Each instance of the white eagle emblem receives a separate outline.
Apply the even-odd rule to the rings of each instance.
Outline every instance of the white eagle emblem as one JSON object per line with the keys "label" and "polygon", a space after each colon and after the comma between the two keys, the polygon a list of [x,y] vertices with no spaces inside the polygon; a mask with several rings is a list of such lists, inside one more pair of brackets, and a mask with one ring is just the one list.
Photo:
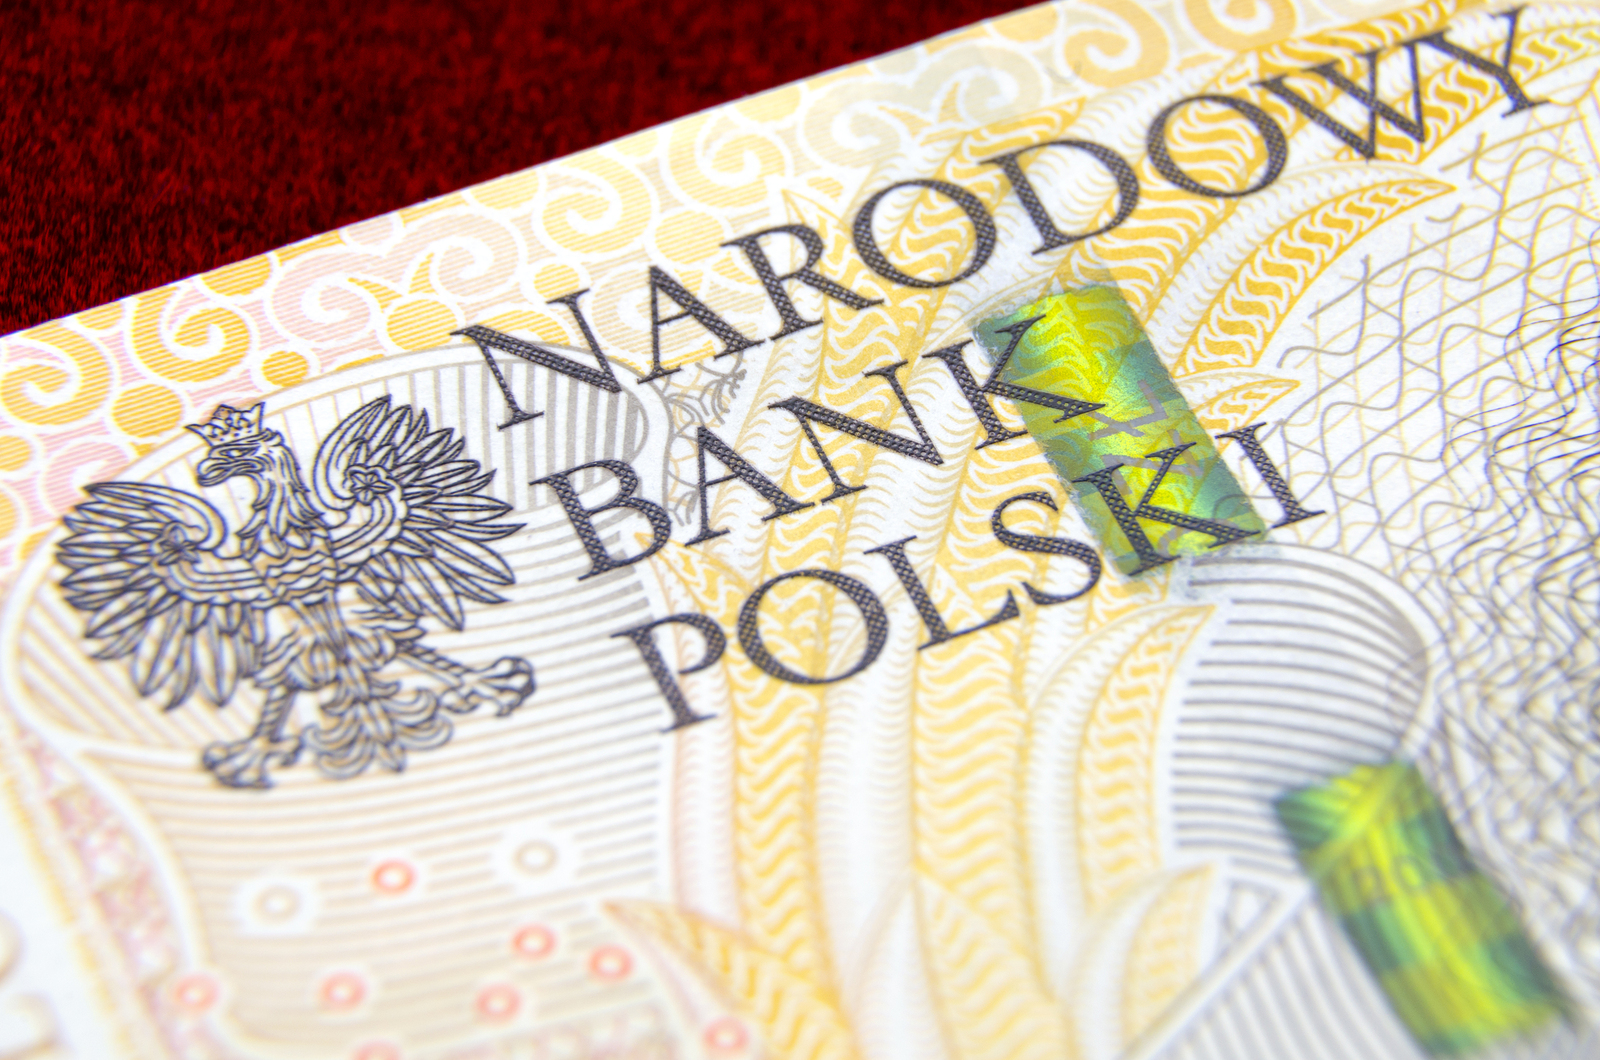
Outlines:
{"label": "white eagle emblem", "polygon": [[[490,604],[503,601],[491,587],[511,585],[515,577],[488,543],[520,530],[520,524],[496,522],[511,507],[483,492],[493,476],[460,456],[464,445],[449,429],[430,431],[428,417],[383,397],[345,418],[318,448],[307,485],[296,457],[278,432],[262,426],[263,404],[244,410],[220,406],[207,423],[189,427],[210,446],[195,475],[202,488],[245,475],[256,490],[249,521],[235,529],[202,497],[165,486],[128,482],[99,483],[64,522],[70,531],[57,556],[72,572],[61,582],[66,600],[88,614],[86,636],[103,642],[94,655],[103,660],[125,659],[141,695],[162,695],[170,711],[197,692],[221,708],[246,678],[267,693],[259,721],[247,739],[205,747],[201,761],[223,784],[239,787],[271,787],[270,765],[290,766],[309,747],[321,772],[340,779],[362,772],[375,759],[395,772],[405,767],[407,751],[437,747],[451,739],[452,725],[443,711],[462,713],[489,702],[504,716],[534,691],[533,667],[523,659],[505,658],[483,669],[470,669],[423,646],[424,616],[461,630],[464,599]],[[319,724],[286,733],[293,703],[298,693],[319,693]]]}

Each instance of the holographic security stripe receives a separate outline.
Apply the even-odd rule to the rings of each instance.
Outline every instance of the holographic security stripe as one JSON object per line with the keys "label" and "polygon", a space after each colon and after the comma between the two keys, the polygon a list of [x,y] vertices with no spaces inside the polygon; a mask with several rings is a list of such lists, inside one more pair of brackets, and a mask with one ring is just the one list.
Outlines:
{"label": "holographic security stripe", "polygon": [[[1116,287],[1096,285],[1052,295],[977,326],[974,335],[989,354],[995,375],[1009,387],[991,391],[1014,399],[1028,429],[1065,484],[1070,484],[1084,517],[1113,563],[1125,574],[1137,574],[1185,555],[1198,553],[1263,532],[1266,528],[1173,380]],[[1095,404],[1094,411],[1058,413],[1061,396]],[[1055,407],[1021,396],[1017,387],[1056,396]]]}
{"label": "holographic security stripe", "polygon": [[1294,790],[1277,800],[1276,811],[1325,905],[1339,920],[1393,1008],[1420,1046],[1432,1056],[1457,1056],[1510,1036],[1525,1035],[1566,1014],[1567,1003],[1499,889],[1473,863],[1438,801],[1419,771],[1410,763],[1392,762],[1377,766],[1361,766],[1323,785]]}

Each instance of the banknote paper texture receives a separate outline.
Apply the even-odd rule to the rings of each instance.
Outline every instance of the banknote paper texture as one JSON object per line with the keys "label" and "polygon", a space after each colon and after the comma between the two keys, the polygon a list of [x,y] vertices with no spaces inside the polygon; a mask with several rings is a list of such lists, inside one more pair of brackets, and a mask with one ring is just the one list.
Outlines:
{"label": "banknote paper texture", "polygon": [[1596,645],[1600,351],[1600,6],[1286,0],[1072,1],[1045,5],[0,339],[0,1057],[823,1060],[1577,1057],[1600,1056],[1600,665]]}

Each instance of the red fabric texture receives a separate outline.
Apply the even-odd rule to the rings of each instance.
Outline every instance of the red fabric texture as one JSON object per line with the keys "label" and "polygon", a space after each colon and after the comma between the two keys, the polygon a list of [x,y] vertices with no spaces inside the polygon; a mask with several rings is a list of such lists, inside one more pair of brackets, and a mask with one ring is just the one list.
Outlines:
{"label": "red fabric texture", "polygon": [[703,0],[348,4],[311,0],[190,0],[184,3],[10,0],[0,15],[0,183],[6,191],[0,239],[0,335],[93,306],[417,201],[563,155],[714,105],[906,45],[1016,7],[1016,0],[834,0],[827,2],[708,3]]}

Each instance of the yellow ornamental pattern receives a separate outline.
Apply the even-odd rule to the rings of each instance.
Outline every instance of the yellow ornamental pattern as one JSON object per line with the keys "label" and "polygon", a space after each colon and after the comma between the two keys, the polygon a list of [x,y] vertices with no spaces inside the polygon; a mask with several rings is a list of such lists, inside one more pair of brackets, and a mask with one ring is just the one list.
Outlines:
{"label": "yellow ornamental pattern", "polygon": [[1200,940],[1207,899],[1213,880],[1213,870],[1206,868],[1190,870],[1169,882],[1145,913],[1126,960],[1122,1005],[1123,1041],[1131,1043],[1151,1028],[1175,999],[1194,980],[1200,969]]}
{"label": "yellow ornamental pattern", "polygon": [[[1414,168],[1505,101],[1499,85],[1457,61],[1426,75],[1428,142],[1419,145],[1386,126],[1364,187],[1320,177],[1243,199],[1205,199],[1176,188],[1134,150],[1140,207],[1116,230],[1030,261],[1038,263],[1004,293],[973,286],[924,290],[884,282],[852,248],[851,220],[871,193],[901,178],[952,181],[1020,228],[1001,240],[1027,251],[1033,236],[1000,169],[981,160],[1054,139],[1099,137],[1077,129],[1080,86],[1042,90],[1026,114],[987,124],[967,116],[975,90],[948,71],[881,96],[868,83],[896,81],[912,59],[847,71],[386,218],[393,233],[335,233],[31,333],[0,377],[0,401],[23,433],[0,438],[0,472],[40,455],[42,465],[70,434],[103,424],[119,446],[141,445],[224,398],[253,402],[264,381],[286,386],[386,345],[425,347],[465,320],[572,341],[563,314],[526,308],[527,286],[476,300],[430,284],[423,240],[403,251],[408,268],[376,267],[387,251],[464,207],[517,215],[515,268],[539,277],[543,297],[584,287],[607,353],[643,370],[649,329],[615,291],[637,292],[646,260],[669,266],[697,292],[696,277],[739,270],[737,255],[716,245],[733,233],[790,221],[812,226],[826,248],[817,270],[882,305],[860,312],[823,302],[824,326],[781,340],[744,384],[760,412],[712,427],[795,496],[814,502],[832,488],[820,461],[789,416],[764,411],[772,401],[801,397],[906,434],[908,425],[883,382],[861,373],[906,358],[905,389],[931,424],[932,395],[949,392],[945,367],[918,358],[935,345],[961,340],[955,300],[977,292],[996,306],[1111,273],[1142,321],[1161,313],[1185,322],[1169,349],[1208,430],[1216,433],[1254,422],[1299,385],[1241,369],[1257,366],[1317,280],[1363,239],[1451,186]],[[1052,903],[1073,904],[1072,916],[1138,921],[1126,953],[1093,955],[1120,970],[1118,1032],[1126,1043],[1148,1033],[1194,977],[1213,872],[1178,873],[1162,857],[1163,820],[1155,781],[1162,705],[1209,612],[1165,604],[1168,569],[1135,581],[1109,577],[1082,599],[926,651],[886,654],[874,674],[906,708],[911,862],[907,867],[918,950],[950,1060],[1075,1056],[1079,1030],[1046,979],[1039,910]],[[712,706],[731,726],[730,821],[738,925],[722,926],[682,910],[629,902],[612,911],[715,982],[759,1031],[773,1060],[852,1060],[862,1054],[845,994],[844,956],[831,936],[819,861],[819,763],[828,747],[830,712],[848,701],[848,687],[785,686],[752,666],[732,643],[720,666],[729,702]],[[995,50],[993,66],[1013,62],[1004,38],[1056,40],[1036,50],[1089,84],[1165,75],[1142,101],[1219,92],[1257,101],[1284,125],[1293,158],[1331,158],[1326,170],[1347,169],[1349,151],[1252,85],[1263,78],[1338,58],[1354,76],[1352,52],[1394,46],[1471,5],[1434,4],[1305,40],[1279,40],[1310,16],[1298,4],[1183,0],[1183,18],[1217,48],[1256,47],[1226,62],[1206,82],[1195,81],[1196,54],[1168,25],[1127,0],[1090,0],[1089,29],[1076,25],[1081,10],[1037,8],[1014,22],[949,38],[916,59],[955,55],[976,40]],[[913,509],[915,566],[951,627],[970,626],[1022,584],[1046,585],[1045,558],[997,549],[987,514],[1007,495],[1059,486],[1029,438],[975,452],[977,427],[941,436],[939,469],[911,466],[920,488],[896,502]],[[765,579],[809,567],[859,573],[876,562],[887,488],[763,524],[746,550],[671,545],[650,562],[675,610],[695,610],[735,627],[741,602]],[[1099,651],[1081,701],[1068,808],[1067,896],[1029,885],[1029,741],[1053,681],[1076,671],[1055,663]],[[902,189],[881,206],[877,238],[885,256],[903,272],[936,280],[959,273],[972,260],[972,228],[960,208],[936,192]],[[850,607],[814,584],[792,582],[768,595],[763,625],[770,646],[790,666],[835,674],[859,654]],[[1258,179],[1266,162],[1259,140],[1236,113],[1190,106],[1174,114],[1166,130],[1174,159],[1195,181],[1236,190]],[[1516,76],[1530,85],[1540,75],[1600,48],[1594,24],[1525,30],[1518,34]],[[840,118],[854,137],[888,145],[816,164],[807,154],[825,142],[805,114],[822,92],[849,82],[860,111]],[[899,472],[905,460],[824,428],[817,430],[847,483]],[[59,514],[20,490],[0,493],[0,536],[22,538]],[[347,302],[308,279],[321,257],[349,254]],[[737,484],[712,493],[715,525],[736,524]],[[1326,108],[1338,93],[1311,75],[1292,78],[1296,90]],[[1113,650],[1103,634],[1136,612],[1150,620]],[[898,623],[914,621],[898,588],[883,594]],[[1096,923],[1075,923],[1072,946],[1095,934]]]}
{"label": "yellow ornamental pattern", "polygon": [[668,160],[673,179],[692,200],[710,207],[724,209],[754,205],[766,197],[769,179],[787,172],[789,164],[779,140],[761,131],[759,124],[739,122],[733,110],[691,116],[671,126]]}
{"label": "yellow ornamental pattern", "polygon": [[[1111,231],[1071,245],[1055,272],[1058,286],[1080,286],[1103,280],[1108,271],[1137,317],[1146,321],[1160,302],[1186,260],[1239,209],[1240,198],[1203,198],[1171,184],[1146,157],[1133,164],[1141,187],[1139,204],[1126,222]],[[1233,111],[1214,105],[1190,105],[1180,109],[1167,120],[1165,137],[1173,161],[1193,179],[1208,186],[1227,189],[1244,189],[1259,179],[1269,161],[1262,139]]]}
{"label": "yellow ornamental pattern", "polygon": [[1420,178],[1388,181],[1351,191],[1311,207],[1276,230],[1242,262],[1212,301],[1172,369],[1175,377],[1214,368],[1251,367],[1258,362],[1270,339],[1303,292],[1341,254],[1363,236],[1403,211],[1453,190],[1441,181]]}
{"label": "yellow ornamental pattern", "polygon": [[573,157],[548,171],[541,188],[544,193],[540,214],[543,230],[554,244],[574,254],[612,255],[626,248],[644,231],[651,218],[655,204],[648,185],[627,166],[599,151]]}
{"label": "yellow ornamental pattern", "polygon": [[1280,398],[1299,386],[1295,381],[1267,378],[1230,387],[1206,401],[1194,405],[1197,420],[1214,436],[1241,428],[1258,421],[1263,412]]}
{"label": "yellow ornamental pattern", "polygon": [[49,323],[33,329],[28,336],[36,343],[60,354],[66,365],[30,360],[6,369],[0,377],[0,400],[8,414],[30,424],[51,425],[75,423],[102,407],[111,389],[112,375],[110,361],[95,344],[58,323]]}
{"label": "yellow ornamental pattern", "polygon": [[[1026,884],[1021,788],[1029,707],[1016,660],[1026,655],[1032,616],[920,652],[914,663],[913,764],[918,894],[936,943],[926,949],[936,991],[947,1014],[946,1033],[953,1052],[962,1058],[1060,1057],[1070,1049],[1066,1024],[1043,979]],[[1019,452],[1001,454],[996,447],[961,458],[966,470],[945,525],[938,569],[962,572],[952,580],[960,590],[940,594],[938,582],[929,587],[942,611],[969,624],[995,612],[1007,591],[1029,576],[1027,562],[1001,555],[976,563],[973,549],[988,536],[987,516],[1004,498],[1022,491],[1013,474]]]}
{"label": "yellow ornamental pattern", "polygon": [[[1369,50],[1398,51],[1402,42],[1435,31],[1451,11],[1482,6],[1475,3],[1425,5],[1330,34],[1304,40],[1286,41],[1262,51],[1254,62],[1237,64],[1222,81],[1226,91],[1260,97],[1249,90],[1261,76],[1290,73],[1289,87],[1320,109],[1327,110],[1343,94],[1323,77],[1294,73],[1330,61],[1359,84],[1365,84],[1366,67],[1351,56]],[[1495,80],[1463,63],[1450,62],[1422,75],[1426,137],[1420,143],[1387,122],[1380,123],[1375,145],[1378,161],[1421,164],[1468,123],[1506,105],[1503,90]],[[1600,26],[1588,21],[1538,30],[1520,23],[1511,71],[1524,87],[1579,55],[1592,54],[1600,45]],[[1274,99],[1266,105],[1292,140],[1306,131],[1316,138],[1330,137],[1297,111]],[[1385,66],[1379,92],[1403,115],[1414,119],[1409,92],[1396,92],[1400,79]],[[1333,155],[1338,161],[1355,162],[1361,157],[1345,145]],[[1364,135],[1364,125],[1358,121],[1345,121],[1353,131]],[[1500,36],[1491,54],[1498,59],[1504,36]],[[1497,30],[1503,34],[1505,22],[1497,21]]]}
{"label": "yellow ornamental pattern", "polygon": [[[1288,0],[1255,0],[1249,3],[1231,0],[1219,4],[1214,0],[1184,0],[1183,9],[1190,23],[1209,41],[1231,50],[1241,50],[1269,43],[1285,37],[1294,30],[1298,21],[1295,5]],[[1260,8],[1265,8],[1268,16],[1263,25]]]}
{"label": "yellow ornamental pattern", "polygon": [[[1343,25],[1317,33],[1280,40],[1237,54],[1209,84],[1216,90],[1260,100],[1270,98],[1253,86],[1264,78],[1283,73],[1293,74],[1324,62],[1338,61],[1348,75],[1366,72],[1355,57],[1364,51],[1398,49],[1403,43],[1438,30],[1457,15],[1484,7],[1482,0],[1431,0],[1360,22]],[[1324,108],[1338,93],[1317,75],[1293,77],[1293,88]],[[1309,124],[1299,113],[1274,102],[1269,106],[1291,139]]]}
{"label": "yellow ornamental pattern", "polygon": [[1210,607],[1178,609],[1144,634],[1124,656],[1102,689],[1086,726],[1078,758],[1078,831],[1084,894],[1090,914],[1106,909],[1125,890],[1159,869],[1154,760],[1162,705],[1182,652],[1210,614]]}
{"label": "yellow ornamental pattern", "polygon": [[177,290],[167,286],[134,298],[132,337],[135,356],[142,365],[163,378],[180,383],[199,383],[218,378],[233,370],[250,351],[252,337],[248,322],[241,313],[219,306],[209,306],[195,310],[170,323],[165,318],[165,309]]}
{"label": "yellow ornamental pattern", "polygon": [[[1041,980],[1022,877],[1017,792],[1019,748],[1025,710],[1012,659],[1022,627],[1012,624],[918,655],[913,662],[913,769],[916,812],[915,854],[921,917],[941,942],[927,949],[930,976],[943,1012],[947,1046],[960,1058],[1062,1056],[1068,1047],[1064,1024]],[[921,500],[926,530],[919,538],[939,541],[933,574],[924,573],[937,604],[964,626],[984,616],[952,610],[955,595],[986,616],[1029,563],[994,557],[986,513],[1016,488],[1016,462],[1028,459],[1031,442],[1015,448],[1005,457],[991,451],[973,456],[974,434],[957,442],[937,476],[936,493]],[[975,161],[1044,140],[1076,112],[1061,108],[963,136],[935,179],[956,181],[992,207],[1007,190],[998,169]],[[952,275],[971,252],[971,228],[942,200],[917,203],[885,251],[912,274]],[[889,287],[887,310],[899,326],[896,344],[903,357],[925,350],[928,326],[945,294]],[[938,366],[918,363],[907,380],[914,395],[920,374]],[[941,574],[958,572],[962,593],[954,594]],[[863,463],[863,474],[879,454],[871,453]],[[887,402],[871,415],[887,416]]]}
{"label": "yellow ornamental pattern", "polygon": [[[744,931],[749,943],[814,984],[814,996],[836,1017],[837,1007],[815,880],[812,814],[816,745],[819,735],[821,698],[814,689],[785,685],[772,679],[742,658],[724,662],[731,690],[736,759],[733,826]],[[698,609],[733,629],[743,600],[756,584],[699,551],[672,545],[657,562],[672,575],[669,592],[686,594]],[[785,591],[787,585],[769,595],[768,612],[794,624],[790,642],[801,642],[801,658],[785,658],[790,664],[819,674],[827,669],[828,628],[805,611],[818,609],[815,594]],[[738,983],[724,983],[733,997],[748,1006],[757,1000]]]}
{"label": "yellow ornamental pattern", "polygon": [[[1109,88],[1162,73],[1169,64],[1172,49],[1166,31],[1142,6],[1129,0],[1086,0],[1087,5],[1105,13],[1115,28],[1087,26],[1068,36],[1063,51],[1066,66],[1094,85]],[[1103,15],[1097,22],[1106,21]]]}
{"label": "yellow ornamental pattern", "polygon": [[[779,686],[752,667],[744,667],[743,681],[735,680],[735,696],[743,692],[752,709],[739,711],[735,720],[738,756],[742,765],[735,788],[737,852],[748,929],[760,944],[821,984],[831,981],[831,968],[822,936],[822,919],[811,861],[812,799],[819,724],[819,698],[808,689]],[[826,643],[819,637],[808,661],[815,667]]]}
{"label": "yellow ornamental pattern", "polygon": [[[1044,1054],[1071,1054],[1066,1023],[1043,987],[1031,915],[1024,875],[1018,805],[1027,698],[1016,677],[1031,647],[1028,616],[962,643],[958,663],[921,652],[912,665],[917,883],[930,977],[945,1020],[946,1043],[956,1057],[1005,1056],[1036,1047]],[[735,825],[746,930],[795,967],[831,977],[817,886],[809,806],[828,695],[817,690],[773,689],[765,676],[729,661],[737,739]],[[1095,710],[1083,744],[1078,809],[1084,892],[1092,910],[1161,871],[1150,773],[1160,698],[1182,651],[1205,616],[1200,610],[1168,619],[1120,664]],[[1363,235],[1409,208],[1452,190],[1441,181],[1406,176],[1328,195],[1281,225],[1219,286],[1179,360],[1179,373],[1254,365],[1304,289]],[[792,192],[785,197],[791,217],[818,228],[828,247],[825,272],[884,305],[859,314],[828,304],[809,388],[796,388],[769,371],[757,385],[756,408],[795,394],[899,430],[906,428],[886,388],[861,380],[862,371],[919,354],[946,293],[884,284],[847,252],[848,222],[837,212]],[[1067,250],[1052,283],[1078,283],[1112,273],[1142,318],[1164,303],[1186,260],[1237,217],[1238,199],[1201,199],[1173,187],[1141,158],[1142,203],[1126,225]],[[922,501],[939,545],[933,569],[920,568],[938,605],[967,623],[988,614],[1035,561],[986,562],[971,551],[988,537],[980,516],[1006,494],[983,489],[984,460],[962,455],[940,471],[936,495]],[[926,177],[959,183],[993,210],[1009,192],[996,168],[978,161],[1067,133],[1077,108],[1056,108],[1004,126],[966,132],[948,127],[957,116],[946,96],[938,120],[922,126],[921,141],[953,140],[947,162]],[[957,205],[934,193],[900,192],[902,221],[878,238],[888,260],[912,276],[939,278],[958,273],[973,251],[970,228]],[[1194,106],[1174,114],[1167,129],[1173,157],[1195,180],[1218,187],[1243,187],[1258,179],[1267,161],[1256,139],[1228,112]],[[855,498],[771,524],[759,568],[726,572],[745,593],[766,578],[803,567],[840,568],[849,553],[878,542],[854,539]],[[857,646],[833,643],[831,601],[814,592],[773,595],[766,613],[804,652],[795,661],[816,672],[833,668]],[[783,487],[812,499],[831,489],[823,465],[790,427],[752,416],[734,442],[741,451],[791,446]],[[1230,385],[1196,407],[1209,429],[1231,429],[1252,421],[1297,384],[1267,377]],[[1163,577],[1134,584],[1107,583],[1085,603],[1086,632],[1162,597]],[[862,482],[883,453],[835,435],[823,441],[845,482]],[[1170,984],[1130,999],[1129,1035],[1148,1024],[1178,987]],[[1261,52],[1241,57],[1199,90],[1225,91],[1264,70]],[[1495,86],[1464,77],[1468,115],[1494,102]],[[1371,24],[1367,35],[1383,40],[1412,27],[1402,18]],[[731,626],[736,593],[723,591],[711,610]],[[1285,120],[1292,137],[1327,135],[1301,121]],[[901,375],[913,397],[924,366],[915,363]],[[1467,118],[1443,116],[1434,122],[1441,138]],[[1032,454],[1001,449],[1013,469]]]}
{"label": "yellow ornamental pattern", "polygon": [[1023,950],[993,933],[990,919],[929,878],[918,879],[917,892],[927,950],[935,965],[947,1046],[955,1056],[1056,1060],[1074,1054],[1062,1014],[1030,990],[1017,991],[1017,985],[1036,982],[1040,972]]}
{"label": "yellow ornamental pattern", "polygon": [[670,907],[645,903],[618,903],[609,909],[621,922],[666,943],[679,953],[708,968],[725,988],[734,983],[743,1013],[755,1023],[769,1049],[777,1056],[818,1060],[845,1060],[856,1055],[849,1026],[843,1021],[834,998],[819,995],[813,979],[797,974],[787,964],[730,931],[697,916]]}
{"label": "yellow ornamental pattern", "polygon": [[[1100,280],[1110,273],[1139,317],[1147,320],[1188,257],[1235,214],[1245,198],[1202,198],[1172,186],[1147,158],[1134,165],[1141,184],[1141,204],[1117,230],[1074,244],[1054,273],[1058,285],[1073,286]],[[1357,73],[1349,55],[1370,48],[1390,48],[1439,26],[1452,13],[1478,4],[1430,4],[1304,40],[1284,41],[1241,55],[1191,94],[1224,93],[1258,103],[1280,123],[1292,147],[1330,135],[1296,112],[1254,87],[1261,78],[1333,60],[1345,61],[1347,75]],[[1192,105],[1179,110],[1167,123],[1167,141],[1173,161],[1197,182],[1216,188],[1241,190],[1262,177],[1268,160],[1260,137],[1237,113],[1218,106]],[[1454,61],[1423,76],[1428,136],[1419,144],[1384,123],[1378,131],[1379,159],[1416,164],[1430,157],[1467,123],[1503,103],[1503,92],[1495,80]],[[1514,72],[1523,84],[1580,54],[1591,53],[1600,43],[1595,26],[1582,24],[1519,33]],[[1294,77],[1292,88],[1325,110],[1340,94],[1319,76]],[[1337,157],[1356,157],[1347,147]]]}
{"label": "yellow ornamental pattern", "polygon": [[[833,981],[816,881],[813,819],[816,743],[820,733],[820,698],[815,690],[781,684],[741,658],[725,664],[731,691],[736,761],[733,826],[745,948],[807,985],[801,1003],[811,1019],[848,1028]],[[672,545],[658,561],[671,575],[668,593],[685,595],[728,628],[736,626],[738,609],[753,585],[701,551]],[[716,957],[724,943],[720,936],[699,931],[679,936],[679,944],[696,954],[699,964],[711,972],[725,993],[755,1019],[771,1002],[764,995],[770,980],[732,975],[733,966]],[[785,661],[816,673],[827,669],[825,627],[820,639],[804,645],[803,657]],[[779,1051],[782,1057],[854,1056],[847,1034],[822,1053]],[[769,595],[787,614],[804,611],[804,606],[781,589]],[[815,607],[817,600],[803,592],[795,594]],[[703,942],[717,951],[695,949]]]}
{"label": "yellow ornamental pattern", "polygon": [[[815,761],[827,691],[782,685],[731,652],[725,664],[733,698],[735,844],[744,930],[752,944],[811,981],[819,1018],[840,1019],[817,882],[814,829]],[[849,243],[843,220],[807,200],[792,195],[787,200],[797,219],[818,229],[831,253],[823,265],[840,283],[885,303],[860,314],[826,302],[821,340],[809,387],[787,383],[775,358],[757,384],[755,408],[794,395],[905,431],[887,387],[861,373],[920,353],[945,292],[883,284],[855,257],[833,249]],[[1007,996],[1029,998],[1030,1025],[1054,1029],[1058,1023],[1037,976],[1017,863],[1014,808],[1003,801],[957,822],[948,843],[919,851],[919,864],[961,889],[979,892],[977,907],[987,918],[1000,918],[1008,973],[999,980]],[[738,584],[741,596],[775,574],[811,567],[841,568],[847,551],[880,543],[851,541],[853,500],[804,511],[769,524],[758,569],[720,574],[719,584]],[[1001,171],[978,160],[1059,135],[1077,114],[1077,103],[974,132],[955,132],[952,152],[933,177],[963,184],[993,208],[1007,191]],[[942,196],[916,194],[903,220],[882,241],[884,252],[911,275],[951,275],[972,254],[972,230]],[[784,661],[812,673],[838,672],[841,658],[860,647],[836,643],[832,595],[789,584],[770,594],[762,613],[797,653]],[[831,486],[821,462],[793,429],[789,467],[779,482],[794,495],[815,499]],[[1018,692],[1009,686],[1009,667],[997,654],[985,674],[967,677],[967,693],[996,704],[1015,730]],[[721,591],[701,599],[708,580],[675,560],[667,564],[702,610],[732,628],[739,597]],[[823,429],[830,458],[846,482],[863,481],[880,454],[862,442],[842,441]],[[990,547],[986,513],[998,500],[990,488],[964,505],[960,540]],[[744,425],[734,444],[742,451],[771,451],[778,429],[764,416]],[[984,770],[981,787],[1013,785],[1016,765],[1012,759]],[[957,772],[987,754],[965,741],[949,755]],[[1032,561],[1016,559],[984,581],[1000,584],[1007,574],[1036,570]],[[943,368],[929,362],[902,371],[914,401],[918,375]],[[724,986],[746,1007],[755,1004],[750,982]],[[935,977],[966,975],[960,961],[935,961]],[[962,483],[963,457],[942,477],[951,493]],[[1060,1055],[1060,1036],[1027,1035]],[[938,993],[954,1004],[967,996],[958,983]],[[948,500],[929,502],[936,521],[948,520]]]}

